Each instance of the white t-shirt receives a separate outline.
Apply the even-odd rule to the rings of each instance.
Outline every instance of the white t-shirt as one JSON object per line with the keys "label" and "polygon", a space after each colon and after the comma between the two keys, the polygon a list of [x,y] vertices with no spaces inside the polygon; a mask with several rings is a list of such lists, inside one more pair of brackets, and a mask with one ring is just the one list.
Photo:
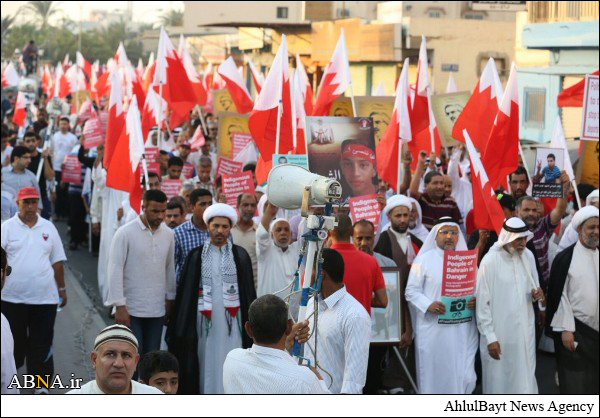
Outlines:
{"label": "white t-shirt", "polygon": [[53,155],[52,162],[54,171],[62,171],[61,166],[63,163],[66,156],[71,152],[74,147],[78,142],[77,137],[73,133],[69,132],[63,135],[59,130],[53,135],[51,142],[51,148],[53,151]]}
{"label": "white t-shirt", "polygon": [[10,326],[7,320],[3,314],[0,314],[1,316],[1,385],[0,389],[2,394],[19,394],[19,389],[14,388],[8,390],[8,386],[13,378],[13,376],[17,374],[14,357],[14,342]]}
{"label": "white t-shirt", "polygon": [[7,253],[8,263],[12,268],[12,272],[2,291],[1,300],[9,303],[38,305],[57,304],[59,300],[57,287],[52,266],[56,263],[65,261],[66,257],[60,237],[54,225],[39,216],[35,226],[30,228],[22,222],[18,214],[1,225],[1,244]]}
{"label": "white t-shirt", "polygon": [[[66,393],[72,395],[80,394],[85,395],[100,395],[105,394],[98,386],[95,380],[89,382],[84,385],[79,389],[74,389]],[[159,395],[164,394],[159,389],[149,386],[140,383],[133,380],[131,380],[132,388],[131,394],[136,395],[146,394]]]}

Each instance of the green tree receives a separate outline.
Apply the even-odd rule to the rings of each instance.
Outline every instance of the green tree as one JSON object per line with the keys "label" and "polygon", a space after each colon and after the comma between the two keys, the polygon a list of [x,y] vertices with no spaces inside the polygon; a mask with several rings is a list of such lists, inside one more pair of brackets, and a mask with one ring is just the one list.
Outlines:
{"label": "green tree", "polygon": [[55,6],[56,6],[56,2],[52,1],[29,1],[23,8],[23,12],[28,12],[33,14],[33,19],[41,24],[40,27],[43,30],[49,26],[49,22],[50,18],[58,13],[58,11]]}
{"label": "green tree", "polygon": [[183,26],[183,19],[184,15],[183,11],[169,9],[164,12],[159,18],[158,22],[160,26],[169,27],[176,27]]}
{"label": "green tree", "polygon": [[34,40],[39,46],[39,41],[43,39],[39,30],[33,24],[28,23],[18,26],[11,26],[7,31],[2,44],[1,53],[2,59],[12,59],[16,49],[20,51],[26,44],[30,40]]}
{"label": "green tree", "polygon": [[13,24],[15,20],[16,16],[7,15],[1,18],[1,35],[2,43],[4,43],[4,40],[8,30]]}

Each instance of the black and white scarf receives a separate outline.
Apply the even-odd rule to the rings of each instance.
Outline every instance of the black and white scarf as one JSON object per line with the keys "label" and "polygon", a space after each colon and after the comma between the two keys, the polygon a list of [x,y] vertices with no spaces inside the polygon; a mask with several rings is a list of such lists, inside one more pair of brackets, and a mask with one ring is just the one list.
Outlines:
{"label": "black and white scarf", "polygon": [[[229,239],[226,244],[222,249],[220,270],[222,277],[222,291],[226,317],[229,328],[229,332],[231,335],[232,324],[238,313],[240,308],[240,300],[237,275],[237,271],[232,251],[233,245]],[[198,310],[210,323],[212,316],[212,277],[213,271],[211,249],[212,244],[208,243],[203,247],[202,254],[202,259],[201,278],[202,284],[199,296]]]}

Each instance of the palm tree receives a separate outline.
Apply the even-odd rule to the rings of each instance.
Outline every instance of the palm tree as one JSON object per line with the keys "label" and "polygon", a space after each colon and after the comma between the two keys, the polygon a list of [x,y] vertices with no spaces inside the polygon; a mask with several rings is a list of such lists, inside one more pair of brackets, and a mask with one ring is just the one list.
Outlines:
{"label": "palm tree", "polygon": [[52,1],[30,1],[23,7],[23,11],[33,14],[33,19],[41,22],[41,29],[46,29],[49,23],[49,19],[59,11],[55,8],[56,2]]}
{"label": "palm tree", "polygon": [[16,18],[16,14],[15,16],[13,16],[8,15],[1,18],[1,36],[2,42],[3,42],[8,31],[11,26],[14,22]]}
{"label": "palm tree", "polygon": [[183,11],[173,10],[170,9],[165,11],[159,18],[159,22],[158,23],[162,26],[168,27],[179,26],[183,26],[183,19],[184,15]]}

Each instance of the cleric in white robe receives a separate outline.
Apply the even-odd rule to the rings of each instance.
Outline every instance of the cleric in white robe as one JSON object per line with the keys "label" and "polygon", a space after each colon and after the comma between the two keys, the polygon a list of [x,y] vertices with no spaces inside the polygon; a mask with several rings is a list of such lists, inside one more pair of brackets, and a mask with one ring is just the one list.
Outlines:
{"label": "cleric in white robe", "polygon": [[518,218],[511,218],[505,222],[498,240],[483,259],[478,270],[476,295],[477,299],[476,315],[478,328],[481,335],[480,347],[483,377],[483,394],[538,394],[538,389],[535,375],[536,358],[535,316],[533,306],[534,301],[544,301],[543,293],[540,287],[533,254],[525,246],[533,236],[523,221]]}
{"label": "cleric in white robe", "polygon": [[188,255],[182,270],[181,277],[166,337],[169,351],[177,357],[180,366],[178,394],[223,394],[223,365],[229,352],[237,348],[251,348],[252,342],[243,326],[248,320],[248,311],[251,304],[256,298],[251,259],[245,249],[234,244],[228,239],[231,227],[237,223],[237,214],[233,208],[225,204],[214,204],[204,211],[203,218],[208,227],[210,238],[203,246],[193,249]]}
{"label": "cleric in white robe", "polygon": [[411,268],[406,291],[406,299],[409,305],[415,338],[417,377],[419,394],[472,394],[476,384],[476,376],[474,363],[478,345],[478,334],[475,321],[458,324],[438,324],[438,316],[444,313],[444,306],[441,302],[444,251],[468,251],[466,243],[457,223],[450,218],[441,218],[429,234]]}
{"label": "cleric in white robe", "polygon": [[578,241],[559,254],[552,265],[551,275],[549,284],[547,322],[551,329],[554,339],[560,390],[561,394],[598,394],[599,388],[599,310],[598,306],[599,291],[599,253],[598,249],[599,237],[598,228],[599,210],[592,206],[588,206],[577,212],[571,224],[578,233]]}
{"label": "cleric in white robe", "polygon": [[[557,250],[559,253],[578,242],[579,236],[577,230],[573,227],[572,223],[569,223],[561,239]],[[599,202],[599,190],[595,189],[586,199],[586,207],[593,207],[598,208]]]}

